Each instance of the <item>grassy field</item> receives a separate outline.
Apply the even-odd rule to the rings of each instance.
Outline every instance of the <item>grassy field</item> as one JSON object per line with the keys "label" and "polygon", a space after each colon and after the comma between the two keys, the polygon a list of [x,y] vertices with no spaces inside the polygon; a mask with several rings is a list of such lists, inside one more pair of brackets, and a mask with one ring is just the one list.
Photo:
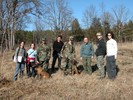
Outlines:
{"label": "grassy field", "polygon": [[[58,71],[54,74],[52,74],[52,78],[51,78],[47,80],[40,80],[31,78],[27,78],[26,73],[22,80],[19,80],[19,79],[15,82],[12,81],[15,67],[15,63],[11,60],[11,57],[14,51],[10,52],[6,52],[1,55],[0,58],[1,69],[0,70],[1,74],[0,79],[0,100],[133,100],[133,43],[125,43],[123,44],[118,44],[118,54],[117,63],[119,71],[118,72],[117,78],[113,81],[109,80],[107,75],[105,79],[99,80],[97,75],[98,71],[94,71],[92,75],[91,76],[81,73],[80,75],[68,76],[64,77],[62,71]],[[79,59],[79,45],[76,46],[77,51],[76,53],[79,64],[82,64],[80,60]],[[96,64],[95,57],[94,58],[92,62],[92,68]]]}

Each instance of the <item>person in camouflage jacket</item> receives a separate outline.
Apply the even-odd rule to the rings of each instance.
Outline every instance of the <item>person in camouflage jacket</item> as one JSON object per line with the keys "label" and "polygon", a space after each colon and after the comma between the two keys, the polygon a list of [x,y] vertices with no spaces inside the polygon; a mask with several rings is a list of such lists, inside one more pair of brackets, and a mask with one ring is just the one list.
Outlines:
{"label": "person in camouflage jacket", "polygon": [[48,71],[49,62],[51,55],[51,48],[47,45],[46,38],[42,39],[42,44],[38,47],[37,52],[37,59],[38,63],[41,63],[44,70],[47,71]]}
{"label": "person in camouflage jacket", "polygon": [[64,73],[64,75],[71,74],[72,68],[72,64],[71,60],[74,59],[75,59],[75,47],[73,42],[73,38],[71,35],[69,38],[69,41],[65,43],[64,43],[63,47],[61,51],[62,55],[61,53],[62,57],[62,66]]}

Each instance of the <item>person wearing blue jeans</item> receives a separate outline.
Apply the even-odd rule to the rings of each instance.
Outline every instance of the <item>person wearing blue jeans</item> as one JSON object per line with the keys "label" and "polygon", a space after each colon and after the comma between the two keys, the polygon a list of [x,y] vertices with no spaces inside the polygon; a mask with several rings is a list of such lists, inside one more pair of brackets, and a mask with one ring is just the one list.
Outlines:
{"label": "person wearing blue jeans", "polygon": [[22,78],[24,73],[24,71],[25,63],[23,62],[19,63],[21,62],[17,62],[16,65],[14,76],[14,81],[16,81],[18,76],[19,71],[20,69],[20,78]]}
{"label": "person wearing blue jeans", "polygon": [[[25,43],[23,41],[21,42],[19,48],[18,46],[15,53],[16,61],[16,66],[14,74],[14,81],[16,81],[18,76],[19,70],[20,72],[20,78],[22,78],[24,74],[25,61],[27,54],[25,49],[24,46]],[[21,58],[22,58],[22,59],[21,60]]]}

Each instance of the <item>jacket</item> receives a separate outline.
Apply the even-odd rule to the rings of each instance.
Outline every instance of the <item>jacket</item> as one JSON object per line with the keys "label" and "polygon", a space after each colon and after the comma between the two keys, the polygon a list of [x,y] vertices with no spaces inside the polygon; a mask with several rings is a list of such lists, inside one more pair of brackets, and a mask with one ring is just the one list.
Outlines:
{"label": "jacket", "polygon": [[96,56],[101,56],[101,55],[105,56],[106,54],[106,42],[105,44],[104,39],[102,39],[100,40],[97,41],[97,46],[96,53],[95,51]]}
{"label": "jacket", "polygon": [[90,57],[94,55],[94,49],[91,43],[87,43],[85,44],[86,43],[82,44],[80,51],[80,56],[83,57]]}

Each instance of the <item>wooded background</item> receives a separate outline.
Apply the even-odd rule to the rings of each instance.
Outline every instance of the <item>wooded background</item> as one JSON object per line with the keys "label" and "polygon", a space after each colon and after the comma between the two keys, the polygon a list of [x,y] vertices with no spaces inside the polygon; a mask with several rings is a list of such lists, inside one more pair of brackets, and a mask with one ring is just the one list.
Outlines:
{"label": "wooded background", "polygon": [[[68,3],[67,0],[0,0],[0,49],[2,53],[5,50],[9,50],[14,49],[16,44],[17,44],[21,41],[26,41],[26,43],[30,43],[32,42],[39,43],[43,36],[44,37],[48,38],[52,42],[58,34],[62,34],[64,38],[62,39],[66,40],[69,35],[74,35],[76,41],[82,41],[83,37],[84,36],[88,36],[91,41],[95,42],[96,38],[95,35],[98,31],[99,32],[103,33],[104,39],[107,32],[112,31],[115,35],[116,40],[119,42],[126,42],[133,41],[133,22],[132,17],[129,17],[129,9],[127,9],[124,5],[120,5],[113,8],[112,7],[112,11],[105,10],[105,6],[102,2],[99,6],[100,6],[100,14],[98,14],[98,12],[97,8],[93,5],[89,5],[89,0],[88,3],[88,7],[84,10],[83,15],[82,21],[84,25],[81,28],[81,26],[76,17],[77,16],[73,16],[73,12]],[[35,29],[32,30],[34,31],[26,31],[25,29],[29,24],[34,18],[34,23]]]}

